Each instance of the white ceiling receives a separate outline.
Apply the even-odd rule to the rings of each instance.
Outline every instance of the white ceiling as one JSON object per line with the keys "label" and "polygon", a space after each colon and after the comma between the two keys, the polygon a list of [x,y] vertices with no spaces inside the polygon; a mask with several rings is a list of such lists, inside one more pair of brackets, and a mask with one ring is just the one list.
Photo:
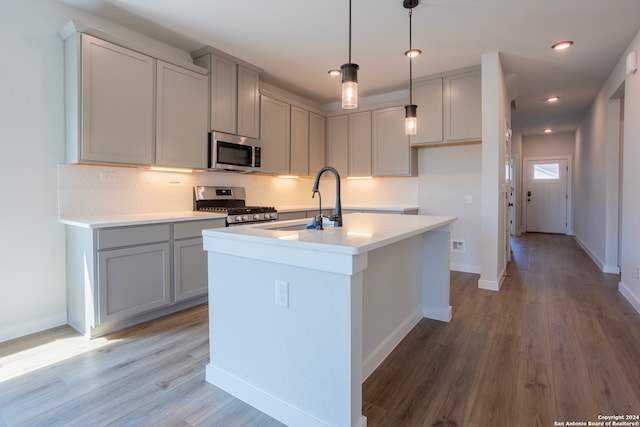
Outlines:
{"label": "white ceiling", "polygon": [[[504,72],[515,82],[516,110],[512,112],[512,129],[527,134],[540,133],[546,126],[558,131],[574,130],[611,71],[640,27],[640,0],[422,0],[413,13],[413,45],[424,53],[413,61],[413,74],[415,78],[480,64],[483,53],[501,52]],[[66,3],[188,51],[210,45],[264,69],[263,80],[322,104],[340,101],[340,77],[329,77],[327,70],[348,62],[348,0],[320,0],[314,1],[272,0],[60,0]],[[408,87],[408,60],[403,54],[409,45],[408,14],[401,0],[352,0],[352,62],[359,64],[359,92],[361,97]],[[550,47],[555,41],[573,39],[576,45],[566,51],[553,51]],[[560,102],[551,106],[543,101],[550,95],[560,95]]]}

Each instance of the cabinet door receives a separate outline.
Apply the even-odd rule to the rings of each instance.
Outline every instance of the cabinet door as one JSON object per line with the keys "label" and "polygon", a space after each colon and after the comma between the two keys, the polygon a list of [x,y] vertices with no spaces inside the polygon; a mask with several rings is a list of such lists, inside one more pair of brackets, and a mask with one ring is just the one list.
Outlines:
{"label": "cabinet door", "polygon": [[411,137],[411,144],[418,144],[433,143],[443,141],[443,82],[441,78],[415,83],[413,87],[413,95],[414,101],[417,106],[417,134]]}
{"label": "cabinet door", "polygon": [[260,111],[259,84],[259,74],[255,71],[245,67],[238,65],[237,70],[237,132],[239,135],[259,139]]}
{"label": "cabinet door", "polygon": [[481,139],[482,133],[481,102],[481,76],[479,71],[475,71],[468,73],[447,77],[444,79],[445,89],[445,137],[448,141]]}
{"label": "cabinet door", "polygon": [[104,323],[108,321],[121,319],[170,304],[170,257],[169,242],[103,251],[98,253],[99,322]]}
{"label": "cabinet door", "polygon": [[208,77],[158,60],[157,65],[157,86],[156,157],[155,164],[163,166],[171,166],[201,169],[206,168],[208,88]]}
{"label": "cabinet door", "polygon": [[154,59],[150,57],[90,36],[82,34],[82,108],[82,138],[80,160],[87,161],[147,165],[152,164],[154,131]]}
{"label": "cabinet door", "polygon": [[391,107],[373,111],[373,174],[377,176],[402,176],[411,175],[411,151],[408,138],[404,132],[404,107]]}
{"label": "cabinet door", "polygon": [[371,111],[365,111],[363,112],[349,114],[349,124],[348,161],[349,165],[348,172],[348,176],[371,176],[372,151],[371,126]]}
{"label": "cabinet door", "polygon": [[174,285],[175,301],[180,301],[197,296],[206,294],[208,289],[208,266],[207,253],[203,248],[203,240],[201,237],[178,241],[174,242]]}
{"label": "cabinet door", "polygon": [[309,175],[309,112],[301,108],[291,105],[291,151],[290,149],[291,160],[290,173],[294,175],[306,176]]}
{"label": "cabinet door", "polygon": [[261,96],[261,138],[263,143],[262,156],[262,171],[266,173],[281,174],[289,174],[290,166],[290,105],[281,101],[264,96]]}
{"label": "cabinet door", "polygon": [[235,134],[237,127],[237,67],[234,61],[212,54],[210,71],[211,75],[211,124],[212,130]]}
{"label": "cabinet door", "polygon": [[325,132],[326,120],[324,116],[311,112],[309,114],[309,175],[314,176],[321,168],[325,166],[325,159],[326,143]]}
{"label": "cabinet door", "polygon": [[332,166],[338,171],[341,176],[346,177],[348,172],[348,114],[329,117],[327,120],[327,166]]}

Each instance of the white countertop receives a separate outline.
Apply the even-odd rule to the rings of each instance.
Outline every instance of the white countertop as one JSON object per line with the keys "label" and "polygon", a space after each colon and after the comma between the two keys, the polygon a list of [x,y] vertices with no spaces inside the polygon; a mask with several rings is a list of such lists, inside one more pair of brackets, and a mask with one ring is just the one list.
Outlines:
{"label": "white countertop", "polygon": [[149,224],[167,222],[175,222],[212,219],[220,218],[224,219],[226,214],[204,212],[188,211],[178,211],[180,212],[154,213],[104,216],[80,217],[74,217],[60,218],[60,222],[64,224],[84,228],[100,228]]}
{"label": "white countertop", "polygon": [[[201,220],[220,218],[225,218],[226,214],[190,211],[179,211],[175,212],[116,215],[77,217],[63,217],[58,220],[64,224],[84,228],[101,228],[125,226],[140,225],[167,222],[175,222]],[[351,209],[390,211],[396,211],[403,212],[419,208],[416,207],[380,206],[376,207],[368,206],[364,207],[345,206],[342,210]],[[303,206],[277,206],[278,212],[314,211],[318,207],[309,205]]]}
{"label": "white countertop", "polygon": [[343,227],[326,226],[324,230],[283,230],[284,227],[309,224],[310,219],[284,221],[217,229],[209,229],[203,231],[205,249],[224,252],[226,243],[232,241],[245,244],[268,245],[283,248],[295,248],[347,254],[361,254],[413,236],[443,227],[455,221],[456,217],[442,216],[408,215],[402,216],[391,214],[363,213],[353,213],[344,215]]}
{"label": "white countertop", "polygon": [[[357,210],[380,211],[391,211],[404,212],[412,210],[417,210],[418,206],[365,206],[343,205],[341,210]],[[287,212],[310,211],[318,211],[318,205],[309,204],[311,205],[276,206],[276,209],[280,212],[286,213]],[[328,205],[323,207],[323,209],[334,209],[333,204],[329,203]]]}

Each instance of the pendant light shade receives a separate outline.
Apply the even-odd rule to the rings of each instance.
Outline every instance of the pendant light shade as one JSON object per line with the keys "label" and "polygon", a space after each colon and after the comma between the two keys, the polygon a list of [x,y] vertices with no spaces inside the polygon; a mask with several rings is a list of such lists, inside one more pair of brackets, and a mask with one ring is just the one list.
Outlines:
{"label": "pendant light shade", "polygon": [[413,93],[412,86],[412,58],[417,56],[422,52],[418,49],[412,49],[412,29],[411,25],[412,19],[412,9],[419,3],[418,1],[404,0],[403,3],[404,7],[409,9],[409,49],[404,54],[409,58],[410,74],[409,78],[410,88],[410,97],[409,104],[405,106],[405,135],[416,135],[417,131],[417,105],[413,104],[412,97]]}
{"label": "pendant light shade", "polygon": [[416,135],[417,131],[417,105],[409,104],[411,105],[405,105],[405,135]]}
{"label": "pendant light shade", "polygon": [[351,0],[349,0],[349,39],[348,50],[349,56],[348,63],[341,65],[342,77],[342,109],[353,109],[357,108],[358,98],[358,81],[357,74],[359,67],[358,65],[351,62]]}

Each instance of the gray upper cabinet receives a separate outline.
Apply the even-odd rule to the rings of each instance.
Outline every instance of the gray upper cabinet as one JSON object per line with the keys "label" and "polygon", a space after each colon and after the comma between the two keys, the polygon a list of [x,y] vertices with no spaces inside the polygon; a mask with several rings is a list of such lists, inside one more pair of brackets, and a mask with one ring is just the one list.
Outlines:
{"label": "gray upper cabinet", "polygon": [[294,105],[290,105],[291,123],[291,136],[290,157],[290,173],[294,175],[305,176],[309,176],[309,111]]}
{"label": "gray upper cabinet", "polygon": [[[69,138],[67,158],[72,162],[79,161],[120,164],[151,165],[153,161],[154,133],[154,92],[155,60],[151,57],[88,35],[79,35],[67,39],[65,46],[67,51],[66,60],[66,86],[68,106],[68,118],[73,126],[67,128],[71,134],[76,128],[79,132]],[[77,50],[79,39],[81,44],[80,56]],[[76,65],[81,57],[79,70]]]}
{"label": "gray upper cabinet", "polygon": [[348,126],[349,130],[348,151],[348,175],[352,177],[372,176],[372,132],[371,111],[364,111],[362,112],[349,114]]}
{"label": "gray upper cabinet", "polygon": [[261,96],[261,122],[260,131],[263,144],[262,153],[262,172],[272,174],[290,174],[290,104],[267,96]]}
{"label": "gray upper cabinet", "polygon": [[417,134],[411,137],[411,143],[433,143],[443,141],[443,82],[441,78],[424,81],[414,84],[413,89],[414,102],[418,106],[417,111]]}
{"label": "gray upper cabinet", "polygon": [[235,134],[237,131],[237,65],[235,62],[217,55],[210,55],[211,102],[211,129],[213,130]]}
{"label": "gray upper cabinet", "polygon": [[192,53],[195,64],[208,68],[210,72],[210,129],[223,132],[254,138],[260,138],[260,115],[259,76],[261,70],[213,48],[207,47]]}
{"label": "gray upper cabinet", "polygon": [[253,69],[238,64],[238,86],[237,91],[238,95],[237,118],[237,134],[254,138],[259,138],[260,114],[259,77],[259,72]]}
{"label": "gray upper cabinet", "polygon": [[471,141],[481,140],[482,134],[481,91],[481,77],[480,70],[450,73],[436,78],[431,78],[414,82],[413,93],[415,102],[418,107],[417,111],[418,125],[417,135],[410,137],[411,145],[418,146],[439,143]]}
{"label": "gray upper cabinet", "polygon": [[415,151],[411,149],[408,137],[404,132],[404,124],[405,112],[402,106],[373,110],[373,175],[378,176],[410,176],[415,174],[417,167]]}
{"label": "gray upper cabinet", "polygon": [[348,114],[327,117],[327,145],[326,149],[327,165],[335,168],[342,177],[346,177],[348,173]]}
{"label": "gray upper cabinet", "polygon": [[319,114],[310,111],[309,116],[309,175],[314,176],[319,170],[325,166],[326,152],[326,128],[326,118]]}
{"label": "gray upper cabinet", "polygon": [[201,169],[206,168],[207,121],[208,105],[208,80],[207,76],[158,60],[157,63],[156,154],[155,164],[163,166],[183,167]]}
{"label": "gray upper cabinet", "polygon": [[208,110],[208,70],[163,54],[161,60],[141,53],[139,46],[135,49],[128,48],[126,40],[118,39],[124,46],[83,33],[74,32],[63,37],[65,41],[65,90],[67,142],[67,161],[72,164],[77,162],[143,166],[156,165],[195,168],[205,168]]}
{"label": "gray upper cabinet", "polygon": [[481,139],[482,134],[481,103],[481,76],[479,71],[449,76],[444,79],[445,95],[444,127],[445,133],[445,138],[449,141],[459,141],[466,140]]}

